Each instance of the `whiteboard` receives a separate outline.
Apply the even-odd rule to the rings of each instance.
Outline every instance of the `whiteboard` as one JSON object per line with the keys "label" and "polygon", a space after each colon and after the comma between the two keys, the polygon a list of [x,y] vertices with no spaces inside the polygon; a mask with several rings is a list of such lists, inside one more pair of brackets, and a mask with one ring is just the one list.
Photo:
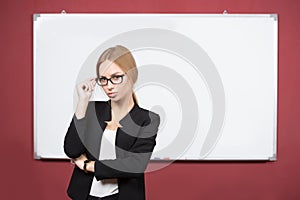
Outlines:
{"label": "whiteboard", "polygon": [[[134,89],[137,95],[140,107],[151,110],[159,114],[161,118],[156,144],[151,160],[276,160],[277,95],[277,63],[278,19],[276,14],[35,14],[33,18],[34,30],[34,152],[35,159],[48,158],[67,158],[63,151],[63,140],[73,115],[77,99],[75,85],[89,77],[95,77],[95,68],[98,57],[106,48],[120,44],[131,50],[138,66],[139,77]],[[108,100],[101,88],[97,87],[90,101]]]}

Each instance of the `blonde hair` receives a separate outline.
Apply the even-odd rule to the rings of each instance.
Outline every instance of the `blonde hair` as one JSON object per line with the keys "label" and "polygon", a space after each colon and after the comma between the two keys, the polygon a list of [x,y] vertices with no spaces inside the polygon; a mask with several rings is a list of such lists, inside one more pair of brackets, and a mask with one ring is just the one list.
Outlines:
{"label": "blonde hair", "polygon": [[[126,73],[133,84],[137,81],[138,73],[138,72],[135,60],[130,51],[125,47],[120,45],[116,45],[116,46],[106,49],[100,56],[97,63],[96,67],[96,71],[98,78],[99,76],[99,68],[102,63],[107,60],[115,63],[116,64]],[[138,103],[137,98],[135,93],[133,91],[132,95],[133,99],[136,103]]]}

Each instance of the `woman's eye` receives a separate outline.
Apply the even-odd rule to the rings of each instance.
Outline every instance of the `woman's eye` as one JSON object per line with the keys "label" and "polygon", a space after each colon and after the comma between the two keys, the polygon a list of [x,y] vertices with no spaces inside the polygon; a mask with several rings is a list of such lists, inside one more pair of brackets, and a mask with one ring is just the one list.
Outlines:
{"label": "woman's eye", "polygon": [[117,80],[121,77],[119,76],[113,76],[112,78],[113,80]]}

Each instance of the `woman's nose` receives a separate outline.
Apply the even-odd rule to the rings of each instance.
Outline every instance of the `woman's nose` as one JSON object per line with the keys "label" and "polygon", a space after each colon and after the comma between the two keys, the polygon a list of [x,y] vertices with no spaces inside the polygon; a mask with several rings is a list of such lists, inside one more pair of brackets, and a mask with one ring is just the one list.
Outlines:
{"label": "woman's nose", "polygon": [[114,86],[115,85],[110,82],[112,81],[108,81],[107,86],[108,89],[113,89]]}

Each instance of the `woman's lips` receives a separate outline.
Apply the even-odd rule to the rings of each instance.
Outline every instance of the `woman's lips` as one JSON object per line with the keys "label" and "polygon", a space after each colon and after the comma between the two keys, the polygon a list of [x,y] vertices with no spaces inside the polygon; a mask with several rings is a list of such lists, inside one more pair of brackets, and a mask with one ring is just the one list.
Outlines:
{"label": "woman's lips", "polygon": [[116,95],[116,92],[111,92],[106,94],[108,95],[108,96],[112,98],[113,97]]}

